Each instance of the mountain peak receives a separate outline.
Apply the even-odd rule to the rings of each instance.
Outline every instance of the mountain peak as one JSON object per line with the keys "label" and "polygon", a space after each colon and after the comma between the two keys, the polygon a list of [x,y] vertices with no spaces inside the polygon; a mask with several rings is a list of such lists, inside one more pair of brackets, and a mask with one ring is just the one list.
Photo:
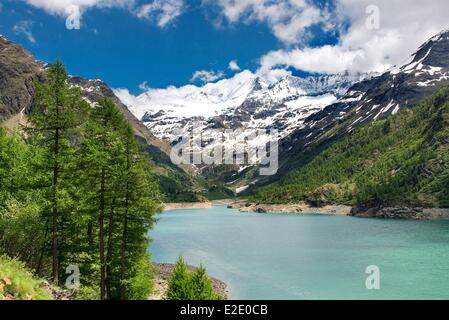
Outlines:
{"label": "mountain peak", "polygon": [[259,91],[263,89],[263,86],[262,86],[260,77],[256,77],[253,82],[253,86],[252,91]]}
{"label": "mountain peak", "polygon": [[441,32],[431,38],[419,47],[417,51],[409,57],[409,59],[401,65],[395,66],[387,71],[392,74],[395,75],[401,72],[408,74],[413,74],[420,75],[423,73],[428,73],[432,76],[436,73],[441,73],[441,77],[446,77],[446,74],[449,68],[449,59],[447,59],[449,52],[449,29]]}
{"label": "mountain peak", "polygon": [[448,40],[449,38],[449,28],[447,29],[446,29],[437,34],[428,40],[428,42],[432,41],[436,42],[437,41]]}

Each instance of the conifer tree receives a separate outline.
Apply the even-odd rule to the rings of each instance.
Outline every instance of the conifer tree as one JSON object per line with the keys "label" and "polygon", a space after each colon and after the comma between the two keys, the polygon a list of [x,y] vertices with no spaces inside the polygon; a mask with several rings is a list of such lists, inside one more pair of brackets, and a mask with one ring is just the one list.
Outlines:
{"label": "conifer tree", "polygon": [[170,300],[192,300],[194,295],[192,285],[191,287],[190,275],[188,271],[187,266],[183,258],[179,257],[169,282],[169,287],[167,297]]}
{"label": "conifer tree", "polygon": [[211,281],[207,275],[204,267],[201,264],[200,267],[194,271],[191,277],[191,286],[193,290],[193,300],[218,300],[219,296],[214,292]]}
{"label": "conifer tree", "polygon": [[124,199],[123,204],[123,212],[121,224],[122,228],[120,252],[120,299],[126,299],[127,290],[126,286],[127,280],[135,276],[136,270],[133,266],[139,263],[140,259],[145,256],[149,242],[147,235],[148,231],[154,225],[153,213],[160,210],[160,195],[158,186],[153,176],[147,151],[137,142],[131,125],[127,124],[124,131],[125,149],[125,160],[123,170],[123,176],[121,179],[124,187],[123,194]]}
{"label": "conifer tree", "polygon": [[103,99],[92,109],[83,144],[83,150],[85,174],[88,176],[87,180],[92,192],[90,201],[90,225],[96,222],[98,226],[98,248],[100,267],[100,299],[106,299],[106,293],[107,289],[106,284],[107,278],[106,248],[105,241],[106,237],[105,230],[105,221],[108,209],[114,211],[115,202],[114,195],[118,181],[118,176],[124,148],[121,133],[124,123],[123,116],[114,104],[110,99]]}
{"label": "conifer tree", "polygon": [[78,129],[83,122],[89,106],[82,98],[78,89],[70,87],[68,83],[68,75],[62,62],[57,61],[46,70],[44,83],[36,82],[36,105],[30,118],[31,126],[30,132],[35,143],[41,146],[45,152],[44,161],[41,165],[40,169],[47,177],[48,186],[46,195],[51,213],[51,244],[52,266],[52,278],[55,283],[60,282],[60,260],[62,253],[60,249],[61,243],[60,230],[59,229],[64,212],[65,188],[69,182],[67,176],[71,173],[67,169],[74,160],[74,147],[73,143]]}

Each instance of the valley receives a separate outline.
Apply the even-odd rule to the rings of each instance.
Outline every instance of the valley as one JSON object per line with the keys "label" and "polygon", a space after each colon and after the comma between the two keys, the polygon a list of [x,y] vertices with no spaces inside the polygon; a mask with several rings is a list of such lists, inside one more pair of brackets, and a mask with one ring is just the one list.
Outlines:
{"label": "valley", "polygon": [[364,214],[371,210],[371,215],[385,207],[401,206],[415,208],[422,212],[421,208],[446,208],[447,204],[447,145],[447,88],[449,81],[449,31],[442,31],[424,43],[405,61],[381,74],[351,74],[326,75],[304,78],[288,76],[270,82],[244,70],[233,77],[199,87],[191,85],[179,88],[151,90],[136,97],[122,91],[114,91],[135,116],[162,140],[173,145],[172,129],[181,128],[187,133],[195,122],[201,122],[212,146],[219,144],[207,130],[268,128],[278,130],[280,168],[274,176],[260,176],[255,165],[217,166],[200,165],[195,169],[197,174],[214,183],[222,184],[250,202],[270,204],[293,204],[302,202],[317,207],[328,205],[352,205],[355,214]]}
{"label": "valley", "polygon": [[[111,87],[101,79],[91,79],[68,74],[62,61],[44,62],[38,60],[21,46],[0,35],[0,155],[3,165],[0,171],[0,298],[143,300],[151,298],[175,300],[268,299],[422,299],[447,298],[447,237],[449,212],[449,30],[444,30],[427,40],[402,63],[381,72],[295,73],[286,69],[264,74],[234,66],[231,77],[213,77],[201,84],[196,83],[162,88],[142,87],[140,93],[131,93],[128,89]],[[178,142],[195,132],[202,139],[197,147],[212,154],[241,139],[245,152],[225,155],[232,163],[175,163],[172,156]],[[375,263],[385,274],[381,291],[366,290],[364,270]],[[73,295],[62,289],[67,268],[83,274]],[[273,174],[260,174],[269,157],[277,159]],[[274,135],[258,135],[252,141],[244,132],[273,130]],[[17,285],[21,279],[32,285],[25,290]],[[199,154],[181,151],[190,160]]]}

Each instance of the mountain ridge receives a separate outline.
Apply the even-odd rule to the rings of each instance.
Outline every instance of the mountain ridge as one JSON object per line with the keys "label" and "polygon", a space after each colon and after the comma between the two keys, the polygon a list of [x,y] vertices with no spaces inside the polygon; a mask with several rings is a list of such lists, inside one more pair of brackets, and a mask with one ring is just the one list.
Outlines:
{"label": "mountain ridge", "polygon": [[365,76],[344,74],[302,78],[291,76],[287,76],[271,83],[245,69],[230,79],[226,79],[199,87],[188,85],[180,88],[170,87],[166,89],[152,89],[138,96],[133,101],[128,99],[117,90],[118,95],[136,117],[148,126],[155,135],[164,140],[169,141],[173,138],[169,133],[174,130],[193,121],[202,120],[212,126],[235,129],[240,128],[274,128],[281,132],[287,134],[297,128],[298,124],[286,121],[285,114],[295,114],[298,121],[304,118],[312,112],[320,109],[344,94],[351,85]]}
{"label": "mountain ridge", "polygon": [[[118,98],[106,83],[98,79],[86,79],[76,76],[70,76],[69,81],[72,86],[76,86],[80,88],[82,96],[92,104],[105,97],[112,99],[134,129],[136,138],[147,146],[157,175],[161,184],[166,190],[166,194],[171,201],[200,201],[204,199],[203,193],[204,185],[189,172],[190,168],[186,166],[182,168],[173,164],[169,159],[170,148],[169,144],[156,138],[128,109]],[[21,130],[21,126],[26,122],[26,117],[33,110],[35,98],[34,81],[44,81],[42,74],[48,64],[35,60],[33,56],[21,46],[16,44],[1,36],[0,41],[0,125],[14,131]]]}
{"label": "mountain ridge", "polygon": [[280,146],[281,159],[286,159],[281,166],[278,176],[270,179],[271,181],[279,179],[281,175],[293,169],[301,161],[300,156],[313,145],[317,148],[349,133],[359,126],[388,118],[403,108],[412,108],[424,98],[431,95],[441,88],[449,85],[449,31],[444,31],[425,42],[401,67],[395,67],[378,76],[354,84],[340,100],[309,116],[304,122],[304,126],[281,141]]}

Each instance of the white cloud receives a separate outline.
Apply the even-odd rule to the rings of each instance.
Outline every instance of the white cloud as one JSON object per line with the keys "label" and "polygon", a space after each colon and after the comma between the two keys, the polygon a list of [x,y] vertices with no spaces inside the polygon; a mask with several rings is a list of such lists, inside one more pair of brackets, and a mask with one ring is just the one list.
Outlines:
{"label": "white cloud", "polygon": [[194,73],[189,81],[193,82],[199,80],[205,83],[207,83],[215,81],[223,77],[225,72],[221,71],[214,72],[216,71],[214,71],[200,70],[195,72]]}
{"label": "white cloud", "polygon": [[25,0],[26,3],[33,6],[44,10],[52,14],[57,14],[62,16],[66,16],[68,14],[66,12],[68,7],[77,7],[82,13],[87,9],[94,7],[103,8],[108,8],[117,7],[130,8],[135,5],[135,0]]}
{"label": "white cloud", "polygon": [[174,21],[178,17],[182,14],[184,7],[183,0],[155,0],[151,3],[142,5],[137,12],[137,16],[140,18],[144,18],[150,20],[156,20],[158,26],[162,28],[168,25]]}
{"label": "white cloud", "polygon": [[[343,22],[349,22],[349,29],[340,28],[341,36],[338,44],[334,46],[324,46],[315,48],[299,47],[291,49],[272,51],[261,58],[261,70],[268,70],[279,65],[285,65],[311,72],[335,73],[348,70],[356,72],[383,71],[392,66],[401,63],[423,43],[432,36],[449,27],[447,16],[449,9],[449,0],[436,0],[424,2],[420,0],[409,0],[405,3],[401,0],[337,0],[335,15],[329,17],[328,22],[330,26],[341,26]],[[379,6],[380,14],[380,29],[368,29],[366,23],[369,16],[365,10],[371,5]]]}
{"label": "white cloud", "polygon": [[241,69],[238,64],[236,60],[232,60],[231,62],[230,60],[228,67],[230,70],[237,71],[241,70]]}
{"label": "white cloud", "polygon": [[17,34],[25,36],[28,40],[29,41],[34,44],[36,43],[36,40],[31,30],[31,28],[33,24],[33,22],[28,20],[23,20],[21,21],[20,21],[13,27],[13,31]]}
{"label": "white cloud", "polygon": [[309,0],[281,0],[277,1],[267,0],[204,0],[205,3],[218,6],[222,12],[223,18],[232,24],[242,21],[245,23],[258,22],[267,23],[274,34],[279,40],[287,44],[293,44],[303,42],[307,37],[308,28],[315,25],[326,22],[329,15],[327,8],[321,10]]}
{"label": "white cloud", "polygon": [[[140,18],[152,21],[156,21],[156,24],[161,28],[166,26],[183,13],[184,4],[183,6],[183,0],[154,0],[145,4],[140,4],[135,0],[25,0],[25,2],[37,8],[42,9],[51,14],[59,15],[66,18],[70,16],[76,20],[80,20],[85,11],[92,8],[119,8],[126,9]],[[72,15],[76,12],[76,16]]]}
{"label": "white cloud", "polygon": [[138,101],[137,97],[131,94],[128,89],[123,88],[119,88],[117,89],[113,89],[114,93],[121,101],[123,103],[127,106],[129,106],[138,105],[139,101]]}
{"label": "white cloud", "polygon": [[338,73],[353,69],[353,65],[359,59],[363,59],[365,53],[361,50],[350,50],[346,51],[337,46],[322,46],[324,47],[315,48],[295,49],[288,51],[281,50],[273,51],[263,56],[260,61],[261,65],[260,73],[278,66],[291,66],[297,69],[309,72],[326,73]]}
{"label": "white cloud", "polygon": [[254,74],[257,76],[261,78],[265,83],[272,84],[292,74],[291,71],[290,71],[283,69],[277,68],[279,69],[274,68],[276,69],[264,70],[259,70]]}

